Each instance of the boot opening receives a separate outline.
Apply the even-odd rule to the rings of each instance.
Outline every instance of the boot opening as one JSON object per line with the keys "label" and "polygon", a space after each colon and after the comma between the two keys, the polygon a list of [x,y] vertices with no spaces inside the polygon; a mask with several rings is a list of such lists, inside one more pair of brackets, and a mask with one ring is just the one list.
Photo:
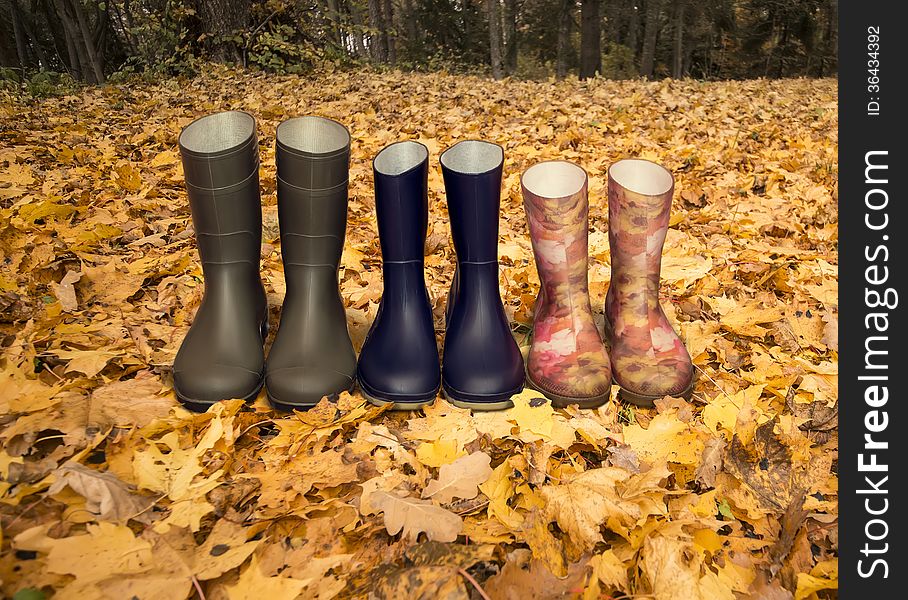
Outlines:
{"label": "boot opening", "polygon": [[665,168],[651,161],[640,159],[623,159],[610,166],[608,173],[609,178],[622,187],[629,191],[646,196],[658,196],[669,192],[672,188],[674,180],[672,174]]}
{"label": "boot opening", "polygon": [[226,111],[205,116],[197,119],[184,128],[179,137],[179,145],[191,152],[201,154],[218,154],[232,150],[248,141],[255,133],[256,126],[254,118],[247,113],[240,111]]}
{"label": "boot opening", "polygon": [[282,122],[276,130],[276,138],[278,143],[290,150],[315,154],[331,154],[347,148],[350,143],[350,135],[346,128],[338,122],[323,117],[313,116],[304,116],[290,119]]}
{"label": "boot opening", "polygon": [[442,153],[440,161],[443,166],[453,171],[466,174],[479,174],[488,172],[500,166],[503,161],[503,149],[496,144],[477,140],[467,140],[459,142]]}
{"label": "boot opening", "polygon": [[428,158],[428,151],[426,147],[418,142],[408,141],[403,141],[388,145],[378,153],[373,162],[374,169],[380,174],[392,176],[400,175],[419,165]]}
{"label": "boot opening", "polygon": [[586,183],[587,175],[584,169],[573,163],[566,161],[547,161],[536,164],[525,171],[522,177],[523,186],[530,193],[541,198],[562,198],[570,196],[580,191]]}

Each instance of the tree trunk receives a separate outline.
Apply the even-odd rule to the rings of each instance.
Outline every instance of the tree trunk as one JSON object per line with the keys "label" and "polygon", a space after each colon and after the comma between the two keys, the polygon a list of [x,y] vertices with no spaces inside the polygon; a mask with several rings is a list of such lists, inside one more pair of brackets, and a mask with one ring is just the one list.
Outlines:
{"label": "tree trunk", "polygon": [[373,62],[378,63],[384,63],[387,59],[387,36],[382,13],[382,0],[369,0],[368,4],[370,28],[372,32],[370,40],[370,49]]}
{"label": "tree trunk", "polygon": [[249,22],[251,0],[195,0],[197,11],[204,33],[213,38],[212,56],[216,61],[240,63],[243,58],[239,45],[227,39],[239,31],[245,31]]}
{"label": "tree trunk", "polygon": [[32,65],[29,57],[28,44],[17,0],[12,0],[11,5],[11,19],[19,65],[23,71]]}
{"label": "tree trunk", "polygon": [[403,0],[403,5],[404,11],[403,18],[406,27],[407,47],[411,52],[420,46],[418,19],[417,13],[413,4],[413,0]]}
{"label": "tree trunk", "polygon": [[130,22],[132,18],[128,16],[129,6],[130,2],[127,0],[122,10],[116,2],[111,3],[108,5],[113,7],[117,22],[124,35],[130,55],[136,56],[139,54],[138,47],[132,34]]}
{"label": "tree trunk", "polygon": [[361,11],[356,2],[353,1],[348,3],[349,10],[354,27],[354,31],[352,37],[353,46],[355,53],[358,58],[366,58],[369,54],[366,48],[363,37],[364,23]]}
{"label": "tree trunk", "polygon": [[[830,57],[835,57],[836,53],[835,48],[836,48],[838,33],[838,4],[837,0],[827,0],[824,4],[824,11],[826,18],[826,27],[823,34],[823,43],[821,44],[822,54],[819,62],[818,75],[820,78],[826,76],[826,64]],[[836,71],[833,67],[832,72]]]}
{"label": "tree trunk", "polygon": [[8,26],[5,19],[0,18],[0,66],[5,67],[19,67],[19,62],[18,51],[16,46],[15,35],[8,28],[11,24]]}
{"label": "tree trunk", "polygon": [[[31,46],[41,69],[49,69],[50,65],[41,42],[35,34],[31,22],[34,18],[35,10],[37,7],[33,5],[30,10],[23,14],[20,11],[21,24],[28,39],[30,40]],[[15,4],[17,0],[13,0]]]}
{"label": "tree trunk", "polygon": [[686,0],[675,0],[675,4],[673,40],[673,62],[672,77],[678,79],[684,76],[683,67],[683,57],[684,19],[686,4]]}
{"label": "tree trunk", "polygon": [[640,74],[645,77],[652,78],[654,71],[654,65],[657,36],[659,28],[659,20],[660,16],[661,0],[646,0],[646,20],[644,30],[644,36],[640,67]]}
{"label": "tree trunk", "polygon": [[383,0],[383,4],[382,11],[383,15],[384,37],[386,45],[386,55],[390,64],[395,65],[397,60],[396,33],[394,23],[394,16],[392,0]]}
{"label": "tree trunk", "polygon": [[66,16],[59,13],[60,9],[58,5],[56,12],[50,5],[50,0],[42,0],[42,6],[46,17],[51,26],[55,41],[62,39],[65,44],[67,56],[67,61],[61,57],[61,61],[67,64],[69,73],[76,81],[84,81],[82,66],[77,48],[73,37],[65,22]]}
{"label": "tree trunk", "polygon": [[93,83],[102,83],[105,81],[103,57],[95,45],[95,37],[90,29],[81,4],[81,0],[70,0],[71,5],[84,43],[85,49],[94,78]]}
{"label": "tree trunk", "polygon": [[517,32],[518,4],[517,0],[505,0],[504,23],[504,37],[506,41],[505,64],[505,70],[508,75],[513,75],[517,69],[518,53]]}
{"label": "tree trunk", "polygon": [[613,0],[607,0],[602,10],[603,11],[606,24],[605,26],[604,37],[606,44],[611,43],[620,43],[620,38],[619,33],[621,30],[621,8],[619,4]]}
{"label": "tree trunk", "polygon": [[599,10],[600,6],[599,0],[582,0],[581,9],[581,49],[579,78],[584,79],[594,77],[601,69],[601,22]]}
{"label": "tree trunk", "polygon": [[93,77],[94,70],[88,52],[88,45],[83,37],[71,4],[68,0],[54,0],[55,8],[65,33],[68,54],[69,54],[74,77],[81,81],[99,83]]}
{"label": "tree trunk", "polygon": [[682,73],[688,74],[691,72],[691,68],[693,60],[694,47],[692,44],[688,44],[684,51],[683,63],[682,68]]}
{"label": "tree trunk", "polygon": [[631,8],[627,35],[625,39],[624,45],[631,49],[636,62],[638,55],[638,41],[639,19],[640,12],[638,2],[633,0]]}
{"label": "tree trunk", "polygon": [[[82,78],[76,74],[79,66],[71,45],[71,40],[66,34],[65,30],[58,16],[51,6],[49,0],[40,0],[40,9],[48,25],[49,30],[52,37],[56,54],[64,68],[74,79],[80,80]],[[64,51],[66,54],[65,58],[63,55]]]}
{"label": "tree trunk", "polygon": [[338,47],[342,46],[341,39],[341,33],[339,23],[340,14],[337,0],[327,0],[327,10],[328,8],[327,18],[330,23],[329,32],[330,30],[329,38],[334,45]]}
{"label": "tree trunk", "polygon": [[497,80],[504,78],[504,72],[502,56],[501,21],[499,2],[498,0],[485,0],[488,24],[490,43],[490,58],[493,78]]}
{"label": "tree trunk", "polygon": [[559,13],[556,61],[556,77],[561,80],[567,76],[568,68],[568,53],[570,49],[570,29],[573,21],[572,14],[572,10],[574,6],[574,0],[561,0]]}

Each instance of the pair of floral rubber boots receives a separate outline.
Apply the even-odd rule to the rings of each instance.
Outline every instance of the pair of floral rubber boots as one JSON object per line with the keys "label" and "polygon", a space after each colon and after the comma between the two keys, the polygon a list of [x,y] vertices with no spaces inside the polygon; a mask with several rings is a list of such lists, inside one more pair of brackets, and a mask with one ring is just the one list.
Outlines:
{"label": "pair of floral rubber boots", "polygon": [[607,351],[594,320],[588,290],[588,176],[580,166],[566,161],[541,162],[528,169],[522,176],[523,198],[541,286],[535,309],[532,342],[527,362],[527,381],[559,406],[578,404],[586,408],[600,405],[608,400],[613,379],[619,386],[619,398],[644,407],[667,395],[689,399],[693,388],[693,365],[688,352],[668,320],[659,302],[661,255],[668,228],[674,181],[670,172],[655,163],[638,159],[624,159],[612,165],[608,172],[608,203],[611,276],[604,309]]}

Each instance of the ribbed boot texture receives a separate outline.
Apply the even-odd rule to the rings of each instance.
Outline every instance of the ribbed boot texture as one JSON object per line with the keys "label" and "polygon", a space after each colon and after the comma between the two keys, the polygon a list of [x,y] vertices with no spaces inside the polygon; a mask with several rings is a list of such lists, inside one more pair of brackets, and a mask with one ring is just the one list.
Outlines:
{"label": "ribbed boot texture", "polygon": [[244,112],[229,111],[206,116],[196,120],[182,131],[179,141],[195,233],[204,276],[205,290],[201,305],[174,361],[174,387],[178,398],[191,409],[204,410],[218,400],[239,398],[248,400],[256,396],[262,385],[264,365],[263,342],[266,327],[267,303],[260,277],[260,257],[262,221],[258,171],[259,159],[255,120]]}
{"label": "ribbed boot texture", "polygon": [[454,280],[448,297],[447,320],[442,368],[442,384],[446,396],[454,405],[480,410],[504,409],[512,405],[510,397],[522,391],[525,378],[523,358],[511,332],[501,299],[499,287],[498,243],[500,196],[503,162],[503,149],[495,144],[472,140],[458,143],[444,152],[440,159],[445,184],[449,216],[457,263]]}
{"label": "ribbed boot texture", "polygon": [[356,358],[348,331],[344,306],[338,287],[338,272],[344,244],[347,218],[350,135],[341,124],[325,118],[309,116],[285,120],[277,129],[276,146],[278,209],[281,238],[281,249],[286,286],[279,328],[268,357],[266,372],[266,387],[271,404],[282,411],[311,407],[322,398],[353,388],[356,368]]}
{"label": "ribbed boot texture", "polygon": [[659,302],[660,276],[662,251],[668,228],[674,183],[671,175],[666,169],[649,161],[632,159],[619,161],[610,167],[608,188],[609,236],[611,260],[611,279],[605,302],[606,332],[609,342],[614,378],[621,388],[619,396],[626,401],[645,406],[666,395],[689,398],[693,387],[693,367],[689,353],[669,322]]}
{"label": "ribbed boot texture", "polygon": [[532,166],[522,177],[523,198],[537,269],[541,284],[535,307],[532,342],[527,363],[528,382],[548,397],[557,407],[577,403],[582,407],[599,406],[608,400],[611,387],[611,371],[609,358],[593,316],[588,289],[588,198],[587,173],[580,167],[567,161],[548,161]]}
{"label": "ribbed boot texture", "polygon": [[424,277],[424,251],[428,222],[427,178],[428,174],[428,150],[421,144],[409,140],[389,145],[376,156],[373,162],[377,218],[382,257],[383,293],[377,314],[362,348],[358,365],[358,380],[362,391],[369,400],[378,405],[390,404],[397,409],[415,409],[434,401],[440,388],[440,371],[433,316]]}

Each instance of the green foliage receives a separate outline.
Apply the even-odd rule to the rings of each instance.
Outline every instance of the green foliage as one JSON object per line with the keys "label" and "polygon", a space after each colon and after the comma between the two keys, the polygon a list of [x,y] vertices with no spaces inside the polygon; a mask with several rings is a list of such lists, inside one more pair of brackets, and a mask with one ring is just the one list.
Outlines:
{"label": "green foliage", "polygon": [[601,76],[610,79],[630,79],[638,76],[637,67],[635,63],[633,50],[623,45],[612,42],[609,42],[606,49],[606,53],[602,56]]}
{"label": "green foliage", "polygon": [[259,33],[247,53],[248,64],[256,66],[264,70],[281,74],[298,74],[310,68],[314,60],[318,57],[318,53],[304,43],[300,43],[294,40],[296,33],[293,27],[286,25],[275,25],[268,30]]}
{"label": "green foliage", "polygon": [[50,71],[41,71],[34,74],[24,82],[25,91],[33,97],[40,98],[64,95],[72,92],[76,90],[78,85],[70,75],[63,73],[58,73]]}
{"label": "green foliage", "polygon": [[544,80],[554,75],[554,67],[551,61],[543,62],[541,59],[534,55],[526,53],[518,55],[518,62],[516,72],[514,76],[519,79],[540,80]]}

